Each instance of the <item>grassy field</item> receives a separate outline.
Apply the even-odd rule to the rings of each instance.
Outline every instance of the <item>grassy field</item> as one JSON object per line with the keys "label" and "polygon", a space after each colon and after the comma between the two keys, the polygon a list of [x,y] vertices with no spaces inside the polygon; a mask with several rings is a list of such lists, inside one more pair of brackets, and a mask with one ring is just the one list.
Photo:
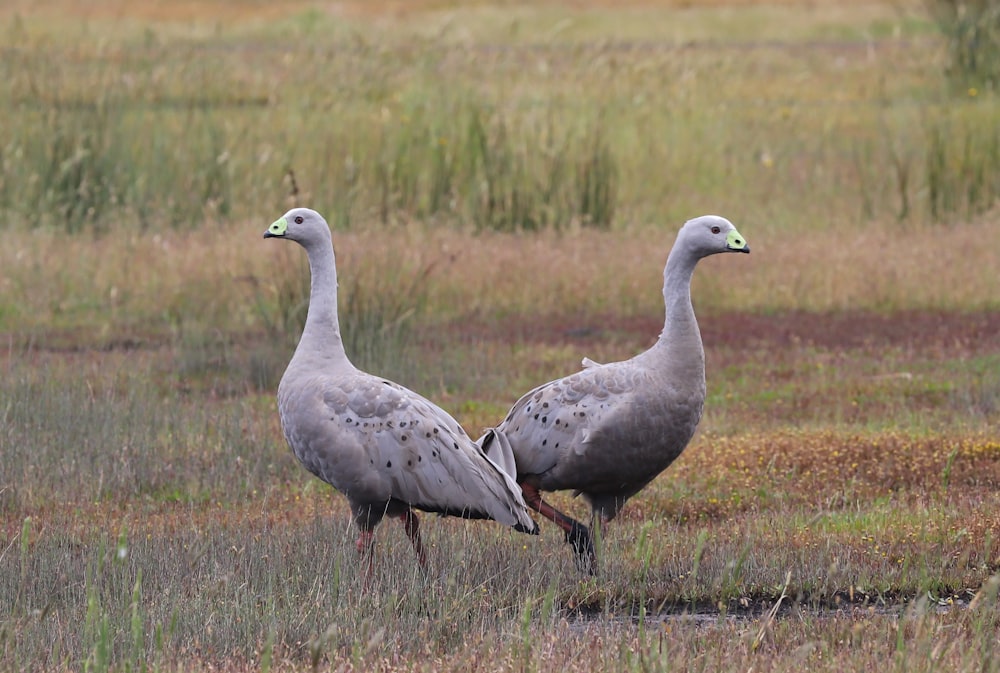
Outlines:
{"label": "grassy field", "polygon": [[[0,150],[0,670],[719,671],[1000,670],[1000,217],[1000,108],[993,92],[945,76],[945,45],[919,3],[679,2],[341,2],[47,2],[1,7]],[[295,202],[321,209],[335,227],[345,339],[352,361],[434,398],[474,433],[498,420],[525,389],[578,368],[580,359],[621,360],[647,347],[662,328],[662,268],[677,228],[685,219],[711,211],[732,219],[754,252],[703,261],[692,289],[706,347],[709,396],[700,432],[680,460],[628,505],[601,540],[601,576],[582,577],[554,526],[527,538],[492,524],[423,517],[431,569],[422,575],[397,524],[382,526],[374,587],[363,591],[345,500],[300,468],[281,438],[273,394],[303,322],[308,274],[301,249],[261,241],[263,229]],[[557,493],[555,503],[582,516],[583,504]]]}

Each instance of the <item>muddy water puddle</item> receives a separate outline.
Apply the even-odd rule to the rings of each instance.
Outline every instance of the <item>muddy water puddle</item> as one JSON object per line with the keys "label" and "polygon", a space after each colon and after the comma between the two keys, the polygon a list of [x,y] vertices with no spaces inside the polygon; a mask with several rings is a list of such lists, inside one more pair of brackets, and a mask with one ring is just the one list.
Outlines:
{"label": "muddy water puddle", "polygon": [[860,621],[878,618],[901,619],[910,619],[931,614],[942,615],[968,610],[970,601],[966,599],[921,599],[913,601],[866,605],[824,606],[811,606],[799,604],[780,605],[776,610],[761,607],[728,611],[708,608],[665,610],[640,617],[636,614],[622,614],[599,612],[580,612],[566,619],[571,629],[584,631],[592,629],[617,628],[642,624],[648,629],[687,628],[729,628],[741,626],[763,625],[770,621],[794,620],[805,621],[828,620]]}

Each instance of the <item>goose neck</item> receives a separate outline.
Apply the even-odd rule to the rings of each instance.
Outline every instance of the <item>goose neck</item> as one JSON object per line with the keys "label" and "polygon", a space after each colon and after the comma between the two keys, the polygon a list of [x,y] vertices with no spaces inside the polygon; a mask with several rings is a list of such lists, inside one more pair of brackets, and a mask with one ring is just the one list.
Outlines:
{"label": "goose neck", "polygon": [[664,281],[663,292],[665,307],[665,322],[656,348],[667,360],[677,366],[703,371],[704,367],[704,358],[700,333],[692,304],[690,287],[694,269],[697,262],[696,257],[675,246],[670,255],[664,271]]}
{"label": "goose neck", "polygon": [[307,248],[311,276],[310,297],[305,325],[296,353],[311,355],[322,354],[329,357],[346,358],[339,325],[337,289],[338,285],[334,251],[330,243],[323,245],[315,245]]}
{"label": "goose neck", "polygon": [[693,322],[694,316],[690,290],[693,274],[697,259],[675,247],[670,254],[667,264],[664,270],[664,280],[663,293],[666,310],[664,332],[668,332],[675,327],[687,328],[687,323]]}

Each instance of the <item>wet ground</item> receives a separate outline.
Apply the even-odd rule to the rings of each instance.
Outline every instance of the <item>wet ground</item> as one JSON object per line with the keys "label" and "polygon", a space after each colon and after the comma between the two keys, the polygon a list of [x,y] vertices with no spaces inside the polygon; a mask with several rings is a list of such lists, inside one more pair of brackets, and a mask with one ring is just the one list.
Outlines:
{"label": "wet ground", "polygon": [[731,601],[726,606],[650,603],[642,615],[637,608],[614,611],[579,609],[568,614],[567,621],[576,629],[586,629],[598,625],[645,624],[648,628],[674,624],[699,627],[711,627],[780,619],[859,619],[881,617],[897,619],[926,614],[946,615],[954,612],[967,610],[976,598],[976,592],[969,588],[956,595],[905,597],[888,594],[876,597],[858,592],[850,595],[846,592],[839,592],[828,600],[803,602],[787,595],[770,599],[742,599]]}

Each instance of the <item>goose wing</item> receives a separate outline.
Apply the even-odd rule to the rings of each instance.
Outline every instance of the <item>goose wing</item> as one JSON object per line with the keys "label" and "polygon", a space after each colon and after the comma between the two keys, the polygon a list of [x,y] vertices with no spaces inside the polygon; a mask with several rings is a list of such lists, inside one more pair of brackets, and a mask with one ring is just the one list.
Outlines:
{"label": "goose wing", "polygon": [[556,465],[568,453],[584,454],[607,429],[615,424],[615,419],[632,401],[634,391],[641,386],[645,376],[642,370],[629,361],[601,365],[591,362],[581,371],[538,387],[524,395],[515,404],[497,430],[506,436],[514,454],[519,474],[542,474]]}
{"label": "goose wing", "polygon": [[534,527],[516,482],[483,452],[448,413],[422,396],[390,381],[359,373],[351,377],[339,377],[324,384],[322,398],[330,447],[350,444],[354,454],[366,465],[352,475],[355,483],[344,484],[349,497],[376,502],[393,498],[423,510],[471,518],[490,518],[502,523],[530,530]]}

